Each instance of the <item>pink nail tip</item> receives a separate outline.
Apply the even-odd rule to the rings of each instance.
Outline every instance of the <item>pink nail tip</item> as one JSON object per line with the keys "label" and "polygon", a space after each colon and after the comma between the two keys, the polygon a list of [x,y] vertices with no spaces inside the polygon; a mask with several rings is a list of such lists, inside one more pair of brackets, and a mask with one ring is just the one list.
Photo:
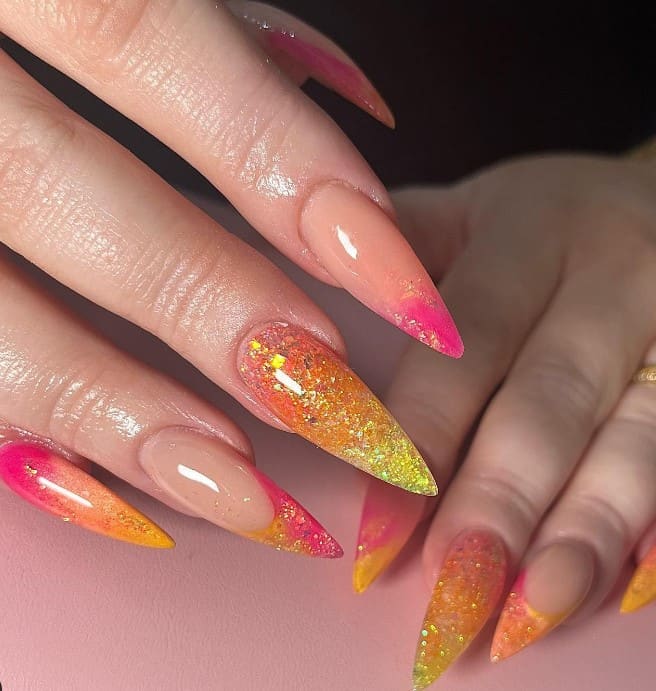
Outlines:
{"label": "pink nail tip", "polygon": [[283,53],[306,68],[315,79],[335,91],[354,104],[369,112],[376,118],[391,128],[395,126],[394,116],[378,92],[357,66],[311,43],[300,38],[294,33],[280,29],[269,29],[266,33],[266,38],[269,49]]}
{"label": "pink nail tip", "polygon": [[258,472],[258,479],[269,495],[274,507],[274,518],[270,526],[262,530],[244,533],[245,536],[279,550],[298,553],[313,557],[328,558],[339,558],[343,556],[343,549],[338,543],[306,509],[263,474]]}
{"label": "pink nail tip", "polygon": [[394,313],[394,323],[402,330],[417,340],[437,351],[453,358],[460,358],[464,352],[464,346],[462,340],[453,320],[445,305],[439,297],[429,298],[418,294],[402,298],[399,310]]}

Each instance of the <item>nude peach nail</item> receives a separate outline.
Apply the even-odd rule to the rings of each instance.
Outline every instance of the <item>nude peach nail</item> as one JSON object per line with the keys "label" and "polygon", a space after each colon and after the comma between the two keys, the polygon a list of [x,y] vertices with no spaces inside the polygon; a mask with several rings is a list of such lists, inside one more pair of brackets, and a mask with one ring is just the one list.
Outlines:
{"label": "nude peach nail", "polygon": [[307,331],[286,323],[272,323],[254,332],[244,345],[239,370],[244,382],[258,399],[294,431],[333,455],[386,482],[418,494],[435,495],[437,491],[434,479],[420,454],[395,419],[364,383],[337,354]]}
{"label": "nude peach nail", "polygon": [[595,559],[590,549],[577,543],[563,542],[550,545],[542,549],[519,574],[505,602],[492,642],[490,657],[493,662],[504,660],[542,638],[559,625],[581,605],[592,585],[595,572]]}
{"label": "nude peach nail", "polygon": [[636,611],[656,600],[656,546],[654,546],[646,555],[640,563],[635,571],[631,580],[623,596],[620,611],[623,613],[631,613]]}
{"label": "nude peach nail", "polygon": [[508,568],[505,545],[498,536],[483,530],[471,530],[460,535],[452,543],[448,550],[441,570],[435,585],[422,627],[417,648],[413,673],[414,691],[420,691],[438,679],[455,660],[460,656],[480,632],[497,605],[505,584]]}
{"label": "nude peach nail", "polygon": [[175,543],[166,533],[149,519],[87,473],[53,451],[28,442],[16,441],[0,444],[0,477],[11,490],[40,509],[56,516],[66,522],[115,539],[151,548],[172,548]]}
{"label": "nude peach nail", "polygon": [[227,530],[278,549],[312,556],[332,558],[342,556],[341,547],[303,507],[251,464],[229,445],[218,439],[192,429],[175,427],[161,430],[145,443],[140,454],[141,465],[158,487],[199,516]]}
{"label": "nude peach nail", "polygon": [[300,224],[301,234],[308,247],[325,270],[349,292],[375,312],[414,338],[437,351],[456,358],[463,354],[463,344],[454,322],[431,279],[411,248],[396,226],[377,204],[360,192],[340,182],[328,182],[315,189],[304,206]]}
{"label": "nude peach nail", "polygon": [[287,72],[294,71],[295,65],[308,75],[371,115],[389,127],[394,127],[394,116],[380,94],[361,70],[345,52],[331,40],[305,23],[275,8],[258,3],[241,0],[229,0],[227,5],[235,15],[244,20],[255,29],[254,36],[275,60],[282,63]]}
{"label": "nude peach nail", "polygon": [[424,497],[404,492],[395,487],[373,479],[369,482],[362,513],[353,571],[353,587],[356,593],[363,593],[392,563],[414,531],[424,512],[426,501]]}

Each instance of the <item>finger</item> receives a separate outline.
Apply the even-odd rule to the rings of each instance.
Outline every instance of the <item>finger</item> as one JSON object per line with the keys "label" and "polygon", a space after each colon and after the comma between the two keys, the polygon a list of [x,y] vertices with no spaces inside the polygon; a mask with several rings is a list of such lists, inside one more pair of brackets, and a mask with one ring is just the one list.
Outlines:
{"label": "finger", "polygon": [[[643,318],[656,307],[651,289],[653,269],[646,259],[637,258],[633,247],[626,247],[614,257],[614,269],[623,273],[623,291],[614,291],[608,284],[607,268],[595,261],[569,275],[518,357],[505,382],[487,410],[471,448],[431,526],[424,547],[424,567],[435,587],[424,630],[429,623],[437,628],[426,637],[427,647],[418,649],[416,673],[424,680],[437,678],[471,642],[495,608],[511,567],[517,562],[541,518],[567,480],[595,430],[613,408],[653,335],[654,326]],[[472,559],[492,564],[484,584],[450,579],[461,587],[458,598],[442,599],[444,575],[454,547],[448,548],[455,535],[456,550],[463,539],[462,533],[475,536],[471,553],[463,552],[460,557],[469,565]],[[471,587],[485,587],[484,607],[466,611],[462,604],[475,595]],[[440,631],[445,617],[457,620],[450,633]],[[502,548],[510,554],[509,562],[497,558]],[[445,645],[451,649],[448,656],[438,655]],[[483,525],[485,538],[479,537]]]}
{"label": "finger", "polygon": [[[0,418],[14,426],[26,429],[94,461],[121,478],[161,500],[236,533],[274,547],[319,556],[340,556],[341,548],[301,506],[251,465],[249,441],[231,421],[176,383],[125,355],[90,331],[27,282],[5,261],[0,259],[0,290],[3,318],[0,328]],[[38,439],[15,438],[0,445],[0,476],[12,490],[44,509],[86,527],[120,539],[142,540],[156,546],[171,546],[170,540],[137,515],[127,521],[123,518],[127,506],[104,493],[103,486]]]}
{"label": "finger", "polygon": [[[578,617],[594,611],[610,592],[628,555],[656,516],[656,387],[632,383],[586,453],[575,475],[550,513],[534,539],[526,563],[511,590],[496,630],[491,653],[493,659],[504,659],[543,637],[576,611]],[[631,611],[646,603],[648,590],[639,577],[623,601],[623,611]],[[562,542],[567,542],[566,554]],[[551,581],[549,575],[559,575]]]}
{"label": "finger", "polygon": [[361,380],[342,362],[343,344],[334,325],[282,272],[244,243],[220,228],[130,155],[67,110],[5,58],[0,60],[0,88],[5,96],[0,108],[0,239],[69,287],[158,336],[266,421],[277,420],[333,454],[385,480],[416,492],[435,493],[434,481],[411,442]]}
{"label": "finger", "polygon": [[[522,218],[502,228],[489,228],[489,235],[471,236],[465,249],[459,246],[461,234],[451,229],[464,226],[470,210],[472,193],[468,182],[461,186],[434,194],[420,190],[410,190],[395,198],[401,212],[411,209],[405,229],[413,238],[429,238],[431,231],[439,240],[434,242],[439,248],[429,266],[443,271],[440,256],[450,257],[452,264],[442,284],[442,291],[448,297],[468,346],[465,356],[457,361],[435,358],[426,350],[411,343],[400,362],[385,402],[420,449],[442,489],[447,484],[471,430],[484,406],[505,375],[514,357],[555,288],[562,251],[553,234],[549,235],[536,266],[523,259],[533,253],[529,236],[523,232]],[[404,498],[374,482],[368,485],[354,566],[354,582],[360,592],[385,570],[411,535],[424,510],[420,499]],[[428,511],[434,510],[434,503],[430,502]]]}
{"label": "finger", "polygon": [[316,79],[319,83],[336,92],[392,129],[395,123],[393,114],[378,92],[364,74],[342,49],[331,40],[307,24],[281,10],[263,3],[246,0],[227,0],[226,7],[245,23],[261,46],[296,83],[302,83],[308,76]]}
{"label": "finger", "polygon": [[100,6],[93,0],[71,3],[59,0],[44,6],[10,0],[0,5],[0,28],[54,66],[58,67],[169,145],[214,183],[258,230],[298,264],[324,280],[326,275],[382,316],[437,350],[458,357],[463,345],[448,312],[425,270],[390,218],[391,208],[383,186],[338,127],[271,63],[224,6],[190,0],[140,0],[132,3],[112,2]]}

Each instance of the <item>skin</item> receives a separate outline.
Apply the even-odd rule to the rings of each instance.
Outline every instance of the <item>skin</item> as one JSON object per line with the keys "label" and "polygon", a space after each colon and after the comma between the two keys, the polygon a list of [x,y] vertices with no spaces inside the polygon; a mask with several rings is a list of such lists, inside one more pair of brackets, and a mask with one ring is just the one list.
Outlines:
{"label": "skin", "polygon": [[[654,362],[656,293],[656,171],[651,162],[572,156],[554,156],[505,163],[450,188],[407,189],[394,197],[403,225],[452,306],[467,348],[459,362],[432,358],[426,349],[409,345],[385,401],[424,453],[441,490],[441,501],[403,497],[403,501],[425,504],[431,522],[422,552],[427,583],[432,588],[454,537],[483,526],[503,540],[511,560],[506,589],[513,583],[522,562],[525,568],[542,549],[563,540],[593,559],[589,585],[570,596],[541,592],[539,578],[531,578],[530,595],[534,601],[577,611],[574,619],[591,614],[614,587],[624,563],[634,554],[641,558],[653,542],[652,526],[656,518],[656,387],[631,382],[632,375],[644,362]],[[381,501],[374,486],[371,500]],[[399,494],[391,489],[388,501]]]}
{"label": "skin", "polygon": [[[297,20],[257,3],[237,2],[229,6],[185,0],[145,0],[103,3],[92,1],[38,3],[0,1],[0,30],[73,78],[159,138],[203,173],[251,224],[303,269],[329,284],[340,285],[348,274],[348,289],[388,319],[397,313],[407,280],[428,279],[424,268],[392,220],[394,210],[383,186],[337,125],[296,86],[312,75],[390,125],[392,115],[366,77],[334,43]],[[176,192],[131,154],[64,106],[0,51],[0,242],[88,300],[152,333],[267,424],[290,430],[245,384],[238,368],[249,336],[268,323],[285,323],[305,331],[345,361],[343,338],[329,318],[275,266]],[[189,512],[187,503],[156,486],[140,461],[141,451],[154,434],[165,428],[193,429],[212,436],[250,464],[254,459],[247,436],[221,412],[191,394],[184,386],[113,346],[0,257],[3,318],[0,330],[0,422],[9,429],[26,430],[94,462],[174,507]],[[381,233],[353,239],[362,255],[360,279],[335,259],[334,226],[342,221],[330,211],[304,213],[316,194],[334,189],[349,190],[349,213]],[[404,274],[382,287],[367,277],[377,275],[367,252],[372,242],[398,255]],[[458,335],[437,295],[428,295],[448,332]],[[285,37],[270,57],[265,50],[282,31]],[[272,511],[265,498],[253,521]],[[325,269],[323,255],[330,256],[335,271]],[[303,233],[313,235],[311,248]]]}

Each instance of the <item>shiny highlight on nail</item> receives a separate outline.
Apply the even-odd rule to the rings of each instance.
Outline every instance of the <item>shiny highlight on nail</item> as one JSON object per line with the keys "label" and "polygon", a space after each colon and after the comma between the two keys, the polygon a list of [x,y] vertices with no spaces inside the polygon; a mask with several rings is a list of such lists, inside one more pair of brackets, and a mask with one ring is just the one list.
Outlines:
{"label": "shiny highlight on nail", "polygon": [[268,493],[274,507],[274,518],[271,524],[266,529],[255,531],[241,532],[243,536],[279,550],[297,553],[313,557],[338,558],[343,556],[343,550],[337,542],[306,509],[263,474],[253,469],[259,481]]}
{"label": "shiny highlight on nail", "polygon": [[356,375],[336,354],[306,331],[285,324],[277,323],[268,326],[249,340],[240,367],[242,378],[259,400],[293,430],[330,453],[364,471],[389,483],[415,493],[433,495],[437,492],[435,482],[421,456],[405,433],[382,404]]}
{"label": "shiny highlight on nail", "polygon": [[172,548],[175,543],[166,533],[146,517],[88,474],[73,464],[49,450],[32,444],[20,442],[11,442],[0,446],[0,478],[17,494],[39,508],[60,518],[65,521],[112,538],[143,546],[158,548]]}
{"label": "shiny highlight on nail", "polygon": [[426,500],[422,497],[407,493],[387,484],[372,480],[369,485],[363,509],[353,570],[353,587],[356,593],[362,593],[389,567],[412,534],[423,513]]}
{"label": "shiny highlight on nail", "polygon": [[647,554],[638,566],[623,596],[620,609],[621,613],[631,613],[636,611],[656,600],[656,545]]}
{"label": "shiny highlight on nail", "polygon": [[525,593],[526,570],[523,570],[518,577],[504,605],[494,636],[491,648],[490,658],[492,662],[498,662],[511,656],[544,636],[556,627],[570,615],[574,608],[565,611],[558,614],[548,614],[539,612],[528,604]]}
{"label": "shiny highlight on nail", "polygon": [[507,562],[505,546],[499,537],[484,531],[470,531],[459,536],[450,547],[435,586],[422,627],[413,672],[414,691],[426,688],[438,678],[464,651],[481,630],[494,610],[503,591],[507,573]]}

